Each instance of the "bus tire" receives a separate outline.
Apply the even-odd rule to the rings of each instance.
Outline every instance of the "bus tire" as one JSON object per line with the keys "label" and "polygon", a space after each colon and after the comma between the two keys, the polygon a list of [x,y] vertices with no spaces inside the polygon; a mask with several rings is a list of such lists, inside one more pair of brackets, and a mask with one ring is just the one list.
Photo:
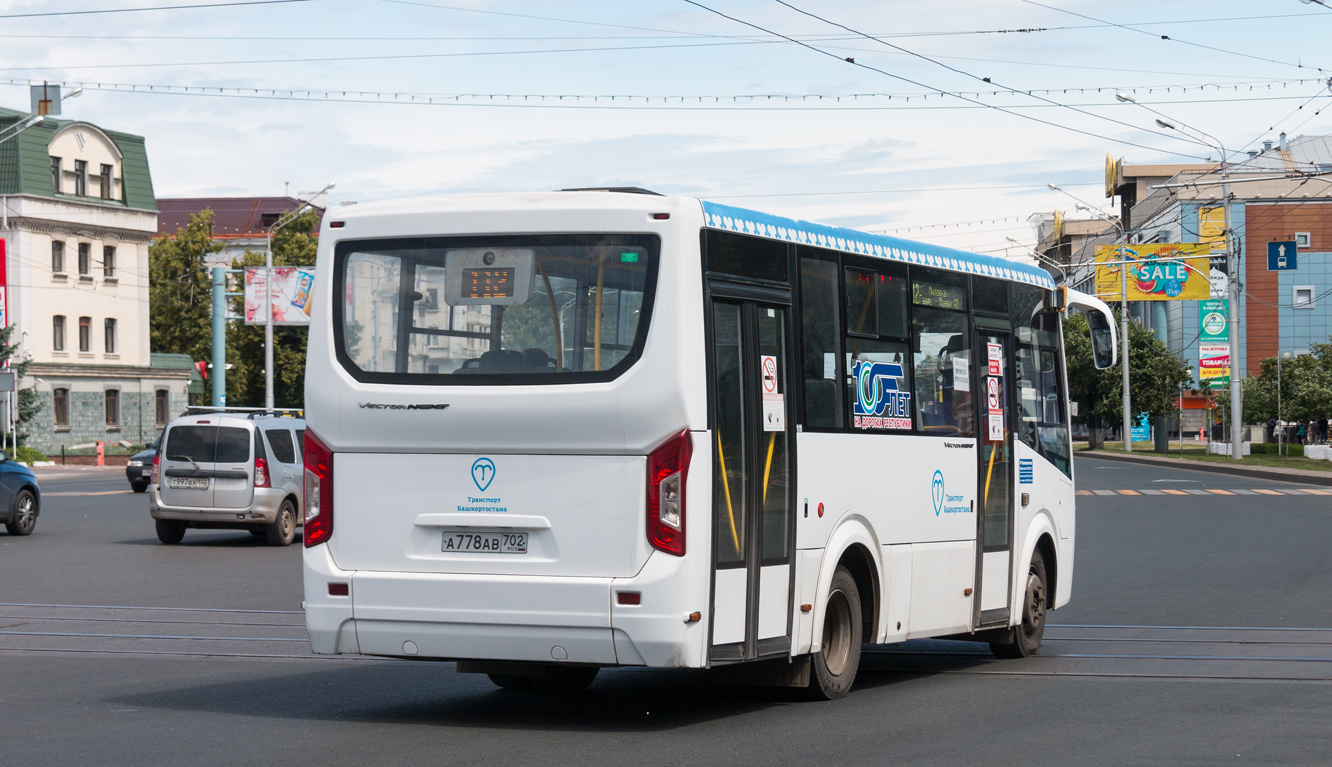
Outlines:
{"label": "bus tire", "polygon": [[834,573],[825,605],[822,638],[820,651],[812,655],[808,696],[815,700],[831,700],[844,697],[851,689],[858,669],[863,638],[862,607],[856,583],[848,569],[839,565]]}
{"label": "bus tire", "polygon": [[274,522],[265,529],[266,543],[271,546],[285,547],[290,545],[294,539],[296,524],[295,507],[290,499],[284,499],[278,511]]}
{"label": "bus tire", "polygon": [[1019,658],[1028,657],[1036,653],[1041,643],[1049,604],[1048,583],[1042,552],[1038,549],[1033,551],[1021,608],[1021,623],[1009,629],[1008,641],[991,643],[992,653],[1001,658]]}
{"label": "bus tire", "polygon": [[487,676],[494,685],[504,689],[518,691],[529,691],[533,689],[536,677],[532,676],[516,674],[488,673]]}
{"label": "bus tire", "polygon": [[157,535],[160,541],[164,544],[172,545],[180,543],[183,539],[186,529],[186,525],[184,521],[179,520],[155,519]]}

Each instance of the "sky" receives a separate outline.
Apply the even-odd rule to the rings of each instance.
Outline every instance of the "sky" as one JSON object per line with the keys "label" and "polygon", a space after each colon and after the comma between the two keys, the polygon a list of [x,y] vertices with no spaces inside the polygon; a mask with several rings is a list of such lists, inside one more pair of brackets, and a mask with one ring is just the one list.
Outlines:
{"label": "sky", "polygon": [[[28,84],[46,81],[85,91],[66,103],[63,116],[146,137],[157,197],[310,194],[334,182],[330,205],[426,195],[634,186],[981,252],[1018,256],[1036,242],[1029,216],[1061,210],[1069,218],[1087,218],[1079,203],[1114,212],[1102,190],[1106,153],[1132,164],[1216,159],[1218,143],[1235,156],[1278,137],[1332,133],[1332,7],[1295,0],[1123,0],[1113,3],[1078,0],[696,0],[276,0],[222,4],[205,0],[0,0],[0,107],[29,109]],[[1178,129],[1161,129],[1146,106],[1168,117]]]}

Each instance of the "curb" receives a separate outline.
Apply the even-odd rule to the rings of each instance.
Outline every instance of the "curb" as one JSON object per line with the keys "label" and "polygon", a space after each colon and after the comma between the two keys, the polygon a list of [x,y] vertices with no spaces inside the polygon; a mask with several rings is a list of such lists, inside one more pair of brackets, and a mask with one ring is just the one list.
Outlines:
{"label": "curb", "polygon": [[1076,457],[1160,466],[1285,482],[1328,486],[1332,486],[1332,472],[1322,472],[1274,467],[1247,466],[1219,463],[1212,463],[1165,457],[1147,456],[1137,456],[1097,451],[1083,451],[1074,453]]}

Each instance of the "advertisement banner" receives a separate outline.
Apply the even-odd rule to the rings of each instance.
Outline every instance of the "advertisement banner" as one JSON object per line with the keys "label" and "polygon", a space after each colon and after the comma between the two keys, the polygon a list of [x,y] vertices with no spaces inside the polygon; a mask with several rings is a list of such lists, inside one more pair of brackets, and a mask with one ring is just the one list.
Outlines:
{"label": "advertisement banner", "polygon": [[1199,303],[1200,343],[1205,344],[1224,343],[1229,342],[1228,304],[1225,300],[1208,299]]}
{"label": "advertisement banner", "polygon": [[1210,244],[1188,243],[1190,244],[1169,244],[1101,246],[1096,247],[1096,272],[1095,289],[1097,297],[1108,302],[1121,301],[1121,265],[1112,262],[1130,261],[1128,268],[1128,301],[1202,300],[1210,297]]}
{"label": "advertisement banner", "polygon": [[267,304],[275,325],[308,325],[310,321],[311,293],[314,276],[314,267],[273,267],[271,298],[265,267],[248,267],[244,269],[245,277],[244,293],[245,311],[245,323],[249,325],[266,325],[265,308]]}
{"label": "advertisement banner", "polygon": [[1230,369],[1230,344],[1225,342],[1218,343],[1199,343],[1199,380],[1206,388],[1217,389],[1224,388],[1229,385]]}

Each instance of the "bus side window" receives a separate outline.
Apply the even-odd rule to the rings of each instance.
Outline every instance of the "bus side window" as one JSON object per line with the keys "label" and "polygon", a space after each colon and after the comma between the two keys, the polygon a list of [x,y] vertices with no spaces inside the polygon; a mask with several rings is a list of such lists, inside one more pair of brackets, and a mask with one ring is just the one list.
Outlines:
{"label": "bus side window", "polygon": [[926,435],[961,437],[975,437],[974,410],[971,393],[971,357],[967,334],[967,319],[965,314],[917,307],[913,317],[914,385],[918,428]]}
{"label": "bus side window", "polygon": [[1019,327],[1016,334],[1017,338],[1016,353],[1017,371],[1015,384],[1020,407],[1017,437],[1034,450],[1040,451],[1038,432],[1043,406],[1043,397],[1039,388],[1040,380],[1037,365],[1037,351],[1032,342],[1032,329],[1027,327]]}
{"label": "bus side window", "polygon": [[837,262],[802,256],[800,262],[801,311],[800,316],[802,345],[803,397],[805,412],[804,427],[838,429],[843,426],[843,411],[840,388],[837,383],[837,359],[839,354]]}

